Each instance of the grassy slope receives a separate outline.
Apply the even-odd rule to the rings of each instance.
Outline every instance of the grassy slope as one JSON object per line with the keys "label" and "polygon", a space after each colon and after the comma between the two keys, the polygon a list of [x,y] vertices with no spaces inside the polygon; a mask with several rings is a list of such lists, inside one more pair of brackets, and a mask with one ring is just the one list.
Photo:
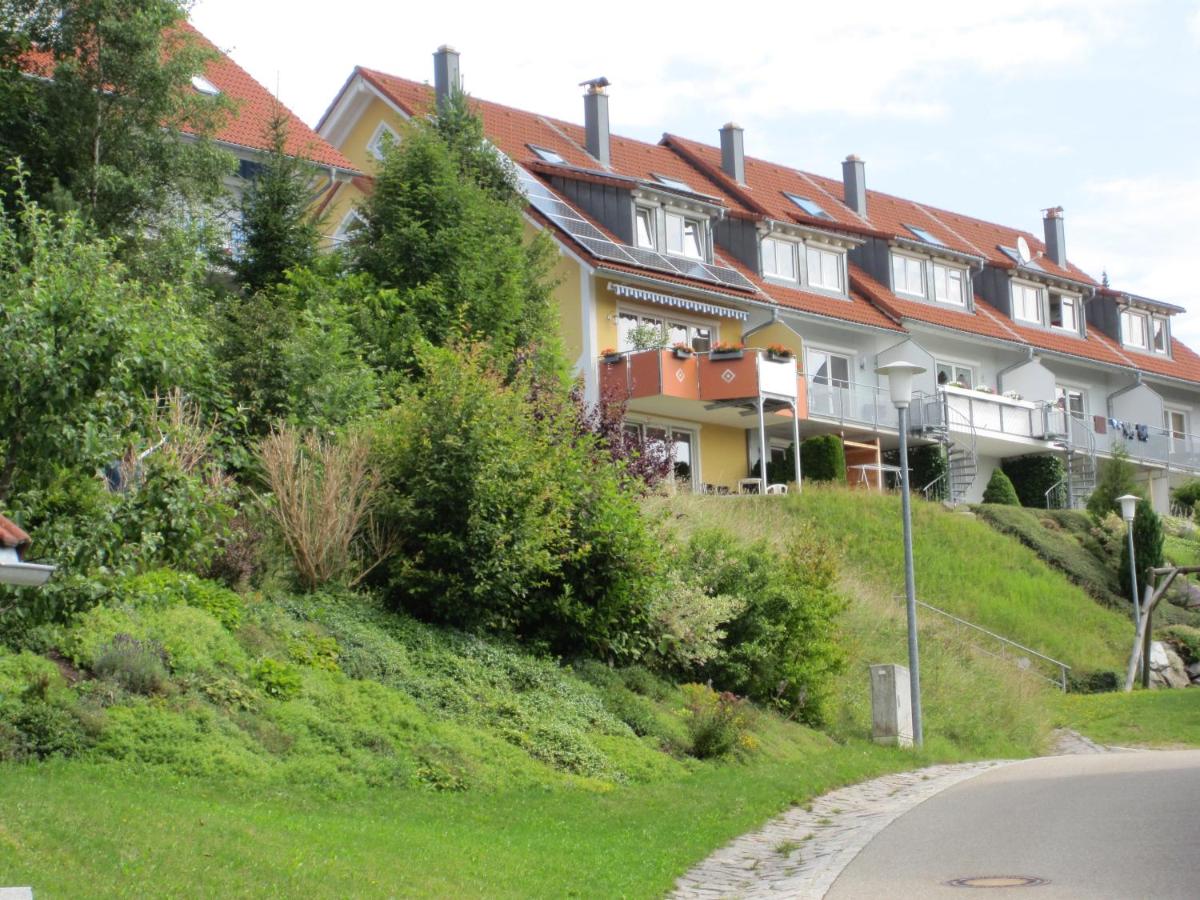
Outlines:
{"label": "grassy slope", "polygon": [[1060,698],[1055,713],[1057,723],[1078,730],[1101,744],[1116,746],[1145,746],[1166,748],[1188,746],[1200,746],[1200,689],[1162,690],[1086,695],[1070,695]]}

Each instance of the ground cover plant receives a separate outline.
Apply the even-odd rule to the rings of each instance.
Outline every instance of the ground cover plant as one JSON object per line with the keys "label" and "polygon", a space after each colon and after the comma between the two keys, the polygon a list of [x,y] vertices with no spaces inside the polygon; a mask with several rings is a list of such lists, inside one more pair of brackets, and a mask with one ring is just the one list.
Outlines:
{"label": "ground cover plant", "polygon": [[1136,690],[1128,694],[1121,692],[1084,695],[1071,695],[1061,698],[1055,709],[1056,724],[1077,730],[1101,744],[1126,747],[1141,746],[1164,748],[1200,746],[1200,690]]}

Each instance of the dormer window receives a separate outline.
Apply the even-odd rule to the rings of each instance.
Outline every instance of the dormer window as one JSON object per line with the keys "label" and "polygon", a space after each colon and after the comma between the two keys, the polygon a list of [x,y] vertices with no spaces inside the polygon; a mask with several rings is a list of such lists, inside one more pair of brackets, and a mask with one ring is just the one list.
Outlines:
{"label": "dormer window", "polygon": [[958,306],[965,306],[965,286],[964,271],[959,268],[935,262],[932,267],[934,284],[934,299],[938,302],[946,303]]}
{"label": "dormer window", "polygon": [[1080,299],[1072,296],[1051,292],[1049,296],[1049,322],[1052,327],[1079,334],[1081,317],[1079,310]]}
{"label": "dormer window", "polygon": [[694,259],[705,260],[704,244],[704,225],[700,220],[668,211],[665,216],[666,226],[666,253]]}
{"label": "dormer window", "polygon": [[1169,336],[1167,320],[1163,317],[1154,316],[1152,320],[1152,348],[1156,353],[1167,354],[1169,347]]}
{"label": "dormer window", "polygon": [[528,144],[529,149],[543,161],[546,162],[559,165],[565,165],[565,159],[557,152],[553,150],[535,145]]}
{"label": "dormer window", "polygon": [[654,210],[644,207],[638,207],[635,212],[635,242],[637,247],[653,250],[658,249],[655,238],[654,215]]}
{"label": "dormer window", "polygon": [[808,245],[807,250],[807,270],[808,282],[810,286],[841,292],[843,288],[842,273],[843,253]]}
{"label": "dormer window", "polygon": [[1127,309],[1121,312],[1121,330],[1123,343],[1127,346],[1143,350],[1149,349],[1148,317],[1143,313]]}
{"label": "dormer window", "polygon": [[793,282],[798,282],[797,246],[794,242],[765,237],[761,241],[762,263],[762,270],[764,276],[782,279]]}
{"label": "dormer window", "polygon": [[1035,324],[1043,324],[1042,307],[1042,292],[1040,288],[1032,285],[1013,282],[1011,287],[1012,307],[1012,314],[1014,319]]}
{"label": "dormer window", "polygon": [[894,292],[924,298],[926,294],[924,275],[924,264],[922,260],[896,253],[892,253],[892,264],[893,286]]}

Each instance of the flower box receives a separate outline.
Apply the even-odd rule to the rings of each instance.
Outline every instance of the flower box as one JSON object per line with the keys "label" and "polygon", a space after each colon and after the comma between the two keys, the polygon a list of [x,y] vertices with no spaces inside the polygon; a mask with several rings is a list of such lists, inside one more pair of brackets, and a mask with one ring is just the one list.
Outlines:
{"label": "flower box", "polygon": [[694,354],[693,349],[685,344],[676,344],[671,348],[673,354],[676,359],[690,359]]}
{"label": "flower box", "polygon": [[733,344],[717,343],[710,351],[709,356],[710,360],[724,360],[741,359],[744,355],[744,346],[740,344]]}

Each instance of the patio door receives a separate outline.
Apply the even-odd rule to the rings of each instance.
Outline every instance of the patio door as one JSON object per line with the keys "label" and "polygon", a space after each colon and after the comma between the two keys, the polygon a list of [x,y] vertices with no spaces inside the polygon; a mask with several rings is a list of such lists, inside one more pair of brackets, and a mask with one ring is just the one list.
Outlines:
{"label": "patio door", "polygon": [[673,464],[672,479],[677,489],[684,491],[692,491],[699,485],[699,475],[696,457],[697,435],[693,430],[670,426],[660,426],[636,423],[627,423],[625,427],[632,432],[638,433],[643,440],[648,452],[660,456],[670,452],[674,460]]}
{"label": "patio door", "polygon": [[809,348],[806,353],[806,372],[809,376],[810,388],[809,400],[810,412],[831,416],[842,417],[848,410],[849,405],[850,369],[849,357],[831,352],[813,348]]}

